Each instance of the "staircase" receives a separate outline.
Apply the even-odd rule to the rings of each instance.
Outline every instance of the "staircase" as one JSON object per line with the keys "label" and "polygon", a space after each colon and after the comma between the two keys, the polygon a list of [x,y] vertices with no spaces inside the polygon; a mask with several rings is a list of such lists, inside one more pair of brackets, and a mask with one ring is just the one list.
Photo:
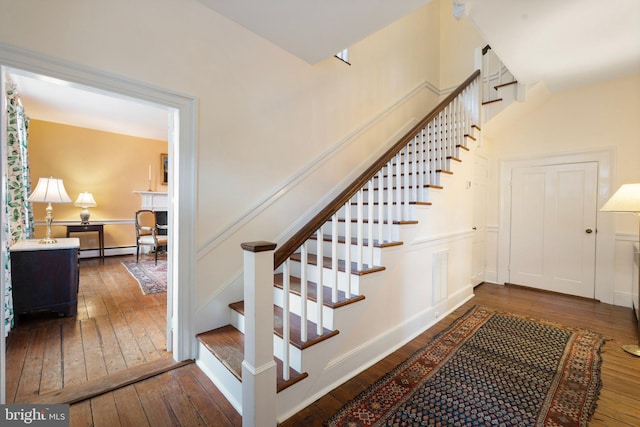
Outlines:
{"label": "staircase", "polygon": [[482,50],[482,78],[483,91],[482,103],[484,116],[483,123],[489,121],[514,101],[523,101],[525,94],[525,89],[523,85],[519,84],[517,80],[488,44]]}
{"label": "staircase", "polygon": [[[198,363],[216,383],[228,399],[243,415],[243,425],[273,425],[289,416],[406,342],[472,296],[472,287],[465,283],[466,272],[449,271],[448,258],[467,255],[471,231],[448,237],[421,239],[422,235],[434,236],[434,227],[446,230],[444,223],[449,217],[453,223],[467,222],[468,213],[442,214],[436,219],[434,199],[442,198],[444,186],[462,188],[470,182],[459,165],[479,133],[481,78],[478,70],[293,236],[279,247],[269,242],[251,242],[243,244],[245,261],[244,300],[229,304],[229,325],[200,334]],[[452,281],[463,285],[450,286]]]}

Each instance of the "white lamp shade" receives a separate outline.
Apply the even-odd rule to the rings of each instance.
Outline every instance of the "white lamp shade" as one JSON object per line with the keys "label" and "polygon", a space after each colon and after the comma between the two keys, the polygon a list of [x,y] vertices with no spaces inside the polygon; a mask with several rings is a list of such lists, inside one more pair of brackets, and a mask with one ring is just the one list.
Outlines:
{"label": "white lamp shade", "polygon": [[623,184],[616,192],[603,206],[600,210],[602,211],[615,212],[640,212],[640,183],[635,183],[633,184]]}
{"label": "white lamp shade", "polygon": [[51,178],[40,178],[35,189],[27,200],[31,202],[58,203],[71,203],[72,201],[65,190],[62,179],[50,177]]}
{"label": "white lamp shade", "polygon": [[94,199],[92,194],[88,192],[81,192],[78,197],[74,203],[75,206],[85,208],[98,206]]}

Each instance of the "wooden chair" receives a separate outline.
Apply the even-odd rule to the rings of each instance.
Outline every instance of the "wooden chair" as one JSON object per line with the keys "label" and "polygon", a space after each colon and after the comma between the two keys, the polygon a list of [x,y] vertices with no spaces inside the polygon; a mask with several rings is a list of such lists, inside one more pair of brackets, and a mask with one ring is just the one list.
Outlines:
{"label": "wooden chair", "polygon": [[155,254],[155,263],[157,266],[158,247],[167,246],[168,242],[168,236],[158,234],[158,226],[155,212],[151,210],[138,210],[135,215],[136,240],[137,244],[136,255],[136,263],[138,263],[140,250],[140,246],[152,246]]}

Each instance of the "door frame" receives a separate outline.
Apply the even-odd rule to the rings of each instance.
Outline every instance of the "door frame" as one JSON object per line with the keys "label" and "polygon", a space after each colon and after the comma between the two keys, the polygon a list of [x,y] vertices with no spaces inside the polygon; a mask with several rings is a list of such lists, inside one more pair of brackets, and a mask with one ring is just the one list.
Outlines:
{"label": "door frame", "polygon": [[509,273],[511,231],[511,178],[513,169],[518,168],[540,166],[548,166],[558,164],[596,162],[598,167],[596,230],[595,279],[595,299],[608,304],[613,304],[614,298],[614,269],[615,241],[615,227],[614,216],[598,211],[615,189],[616,166],[615,161],[615,147],[578,151],[569,153],[547,154],[523,158],[503,159],[499,160],[499,183],[498,228],[497,279],[498,283],[508,283]]}
{"label": "door frame", "polygon": [[[98,91],[105,91],[167,107],[173,120],[169,136],[172,176],[168,186],[169,201],[172,207],[168,213],[170,236],[169,280],[174,284],[168,296],[167,308],[168,312],[167,320],[168,338],[167,347],[172,350],[174,359],[178,361],[194,358],[196,351],[193,314],[195,286],[195,251],[194,246],[197,186],[196,137],[197,98],[112,74],[0,43],[0,72],[3,82],[6,69],[10,68],[48,76],[92,88]],[[4,322],[0,322],[0,403],[6,402],[5,389],[6,353],[4,335]],[[0,308],[4,300],[3,277],[0,277]],[[0,103],[4,112],[6,102],[4,94]],[[5,144],[6,132],[2,132],[0,138]]]}

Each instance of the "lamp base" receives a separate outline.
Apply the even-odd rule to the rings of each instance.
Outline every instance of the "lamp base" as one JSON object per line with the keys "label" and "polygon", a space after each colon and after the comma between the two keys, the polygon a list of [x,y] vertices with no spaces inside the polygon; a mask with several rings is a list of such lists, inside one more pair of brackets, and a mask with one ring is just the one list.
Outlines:
{"label": "lamp base", "polygon": [[81,225],[89,225],[89,222],[90,214],[87,208],[83,208],[83,209],[80,214],[81,221]]}
{"label": "lamp base", "polygon": [[640,346],[636,345],[625,345],[621,347],[623,348],[622,349],[628,353],[629,353],[635,356],[640,357]]}
{"label": "lamp base", "polygon": [[57,240],[53,238],[45,237],[38,242],[41,244],[50,244],[57,243]]}

